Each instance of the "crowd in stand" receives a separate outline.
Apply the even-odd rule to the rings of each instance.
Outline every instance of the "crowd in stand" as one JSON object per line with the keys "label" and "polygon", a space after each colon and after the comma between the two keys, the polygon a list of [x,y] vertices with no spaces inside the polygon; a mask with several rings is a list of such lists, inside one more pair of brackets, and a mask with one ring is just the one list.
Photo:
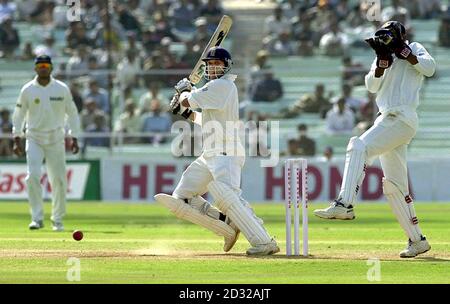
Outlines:
{"label": "crowd in stand", "polygon": [[[176,118],[166,112],[168,97],[162,94],[163,89],[171,87],[185,74],[179,70],[192,69],[224,12],[221,0],[171,0],[157,1],[125,0],[109,1],[113,5],[108,9],[104,0],[81,0],[80,21],[70,22],[67,18],[67,5],[65,0],[24,0],[18,1],[0,0],[0,54],[1,60],[32,60],[36,55],[47,54],[55,58],[54,76],[68,83],[81,116],[82,126],[86,133],[108,132],[129,133],[150,132],[154,135],[144,137],[124,137],[124,143],[142,143],[161,144],[168,140],[162,134],[169,132],[171,124]],[[365,101],[352,96],[353,87],[363,84],[363,77],[366,71],[362,64],[351,60],[349,49],[367,47],[362,41],[386,20],[398,20],[406,25],[410,40],[414,32],[410,19],[441,19],[438,31],[439,46],[450,47],[450,10],[444,11],[440,0],[384,1],[380,20],[369,22],[367,18],[373,1],[360,1],[354,6],[350,5],[355,1],[337,0],[284,0],[279,3],[264,23],[263,49],[255,54],[255,62],[250,71],[250,81],[245,89],[251,100],[257,102],[278,102],[284,95],[282,83],[267,64],[270,57],[323,55],[342,58],[342,91],[337,97],[326,91],[326,84],[317,84],[314,92],[300,97],[297,102],[272,117],[285,118],[301,117],[302,113],[317,113],[325,120],[326,130],[330,135],[360,133],[371,126],[376,114],[375,97],[369,93]],[[17,22],[29,24],[29,29],[36,25],[41,29],[40,36],[33,41],[24,40],[16,26]],[[309,142],[302,139],[289,142],[288,154],[301,155],[316,154],[315,149],[300,149],[298,142]],[[85,139],[85,146],[110,146],[109,138],[93,137]],[[1,133],[8,133],[10,126],[9,110],[5,109],[1,113]],[[8,155],[8,140],[0,140],[0,155]],[[64,31],[64,41],[57,41],[56,31]],[[303,134],[306,130],[301,126],[298,131]]]}
{"label": "crowd in stand", "polygon": [[[346,0],[330,0],[308,1],[285,0],[279,1],[272,14],[265,19],[263,49],[256,54],[255,62],[251,70],[248,93],[249,99],[255,102],[278,102],[283,95],[282,82],[277,79],[268,63],[270,58],[292,56],[307,57],[317,55],[342,58],[341,91],[338,96],[333,96],[334,92],[326,92],[325,84],[321,83],[317,84],[313,93],[305,94],[287,108],[281,108],[278,114],[271,114],[272,118],[301,118],[302,113],[315,113],[324,120],[325,132],[330,136],[340,135],[345,136],[360,135],[372,125],[376,117],[377,110],[375,101],[376,95],[368,92],[366,100],[352,97],[352,91],[355,86],[364,85],[364,75],[368,72],[360,62],[352,62],[351,50],[357,48],[366,48],[368,52],[373,52],[363,41],[386,21],[395,20],[402,22],[407,29],[408,39],[413,40],[414,30],[411,24],[411,19],[441,19],[438,31],[438,45],[448,48],[450,37],[449,25],[450,17],[450,8],[445,8],[439,0],[422,0],[406,1],[396,0],[382,1],[383,6],[379,9],[381,18],[371,21],[366,17],[374,13],[374,1],[359,1],[353,6]],[[299,142],[310,146],[312,140],[306,140],[304,135],[304,140],[288,139],[286,155],[315,155],[314,149],[299,148]],[[302,125],[300,133],[307,132]],[[258,89],[267,87],[272,89]]]}
{"label": "crowd in stand", "polygon": [[[172,87],[186,74],[177,71],[190,69],[194,66],[224,12],[221,0],[186,0],[152,1],[130,0],[108,1],[112,4],[108,15],[107,0],[81,0],[80,21],[70,22],[67,18],[67,5],[65,0],[30,0],[16,1],[0,0],[0,57],[6,60],[32,60],[36,55],[47,54],[60,64],[54,66],[54,77],[68,83],[81,117],[83,130],[87,133],[107,132],[111,131],[125,133],[150,132],[163,134],[169,132],[173,120],[178,119],[166,112],[169,97],[162,94],[161,89]],[[29,24],[29,28],[36,26],[43,30],[39,34],[40,42],[33,46],[33,41],[23,41],[15,24],[17,22]],[[164,143],[167,139],[156,134],[143,138],[124,138],[124,143]],[[95,137],[85,139],[85,146],[110,146],[108,138]],[[56,31],[64,31],[64,41],[56,41]],[[175,45],[182,48],[177,52]],[[107,72],[115,69],[114,73]]]}

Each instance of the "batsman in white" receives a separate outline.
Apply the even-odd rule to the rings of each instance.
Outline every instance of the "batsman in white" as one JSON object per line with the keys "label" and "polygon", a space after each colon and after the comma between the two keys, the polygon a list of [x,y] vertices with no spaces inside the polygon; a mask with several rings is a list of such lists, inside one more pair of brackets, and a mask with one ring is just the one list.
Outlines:
{"label": "batsman in white", "polygon": [[337,219],[350,220],[355,218],[353,207],[357,194],[365,175],[366,164],[370,164],[375,157],[379,157],[384,174],[383,183],[383,191],[398,221],[409,239],[406,249],[400,252],[400,257],[407,258],[426,252],[431,248],[419,226],[412,199],[409,193],[406,156],[407,152],[407,146],[415,134],[418,126],[418,117],[416,112],[419,102],[419,93],[424,77],[431,77],[435,71],[435,61],[421,44],[416,42],[409,43],[405,38],[406,33],[405,28],[400,22],[390,21],[385,24],[375,33],[374,37],[366,40],[375,51],[377,56],[372,65],[371,69],[365,78],[366,87],[372,93],[377,93],[376,101],[380,112],[373,126],[359,137],[352,137],[348,145],[343,180],[338,198],[327,208],[313,211],[316,216],[327,219]]}
{"label": "batsman in white", "polygon": [[79,150],[77,137],[80,132],[80,123],[77,110],[70,91],[67,85],[51,76],[52,68],[52,62],[50,56],[42,55],[35,58],[35,71],[37,75],[33,80],[25,84],[21,90],[13,116],[14,153],[19,156],[24,155],[21,140],[24,120],[26,124],[26,146],[27,170],[26,183],[32,218],[29,229],[39,229],[44,227],[44,214],[41,181],[41,168],[45,158],[48,176],[52,189],[52,214],[51,218],[53,231],[64,231],[62,220],[66,210],[66,194],[67,188],[65,158],[65,127],[66,115],[72,138],[71,150],[75,155]]}
{"label": "batsman in white", "polygon": [[[234,130],[226,129],[227,122],[235,123],[239,121],[237,88],[234,82],[236,75],[228,74],[232,64],[231,56],[227,50],[221,47],[212,47],[202,60],[206,62],[205,77],[208,82],[202,87],[197,89],[192,87],[188,79],[181,80],[175,87],[177,91],[171,102],[170,107],[174,114],[178,114],[201,125],[204,139],[203,153],[185,170],[180,181],[172,195],[160,194],[155,195],[155,199],[166,206],[178,217],[207,228],[225,239],[224,252],[228,251],[234,246],[241,230],[252,246],[245,252],[249,255],[269,255],[278,252],[279,248],[263,226],[263,221],[257,217],[249,203],[242,198],[240,186],[241,172],[245,159],[245,153],[238,137],[233,134]],[[217,209],[200,196],[207,192],[211,194]],[[207,138],[212,139],[213,144],[205,145]],[[202,109],[201,114],[190,109]],[[213,133],[207,125],[216,127]]]}

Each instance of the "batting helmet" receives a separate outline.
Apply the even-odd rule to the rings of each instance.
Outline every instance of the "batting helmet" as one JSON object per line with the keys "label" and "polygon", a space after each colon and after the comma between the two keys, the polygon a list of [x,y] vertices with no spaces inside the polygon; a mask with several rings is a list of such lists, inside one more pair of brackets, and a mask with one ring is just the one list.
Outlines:
{"label": "batting helmet", "polygon": [[[202,60],[207,63],[211,60],[220,60],[225,63],[224,64],[224,68],[220,71],[215,70],[215,75],[218,79],[224,75],[230,70],[233,63],[231,58],[231,54],[224,48],[220,47],[211,47],[213,48],[209,49],[205,56]],[[205,72],[205,77],[207,80],[211,80],[212,72],[208,66],[208,63]],[[216,70],[219,67],[215,67]]]}

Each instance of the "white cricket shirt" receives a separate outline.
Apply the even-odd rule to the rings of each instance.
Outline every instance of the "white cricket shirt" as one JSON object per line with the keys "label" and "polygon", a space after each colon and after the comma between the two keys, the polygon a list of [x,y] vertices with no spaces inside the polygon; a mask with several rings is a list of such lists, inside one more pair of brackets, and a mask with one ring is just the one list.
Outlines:
{"label": "white cricket shirt", "polygon": [[234,156],[245,156],[244,149],[241,143],[240,138],[242,130],[242,124],[239,119],[239,105],[237,88],[234,82],[237,76],[232,74],[227,74],[218,79],[212,80],[207,83],[202,87],[197,89],[193,89],[187,96],[188,101],[192,109],[201,109],[201,120],[200,124],[202,128],[204,153],[206,157],[225,153]]}
{"label": "white cricket shirt", "polygon": [[13,136],[22,136],[23,124],[25,120],[26,126],[26,137],[34,140],[40,144],[49,144],[54,143],[63,139],[65,135],[65,130],[64,130],[66,119],[70,128],[69,133],[72,137],[78,137],[80,134],[80,122],[77,110],[70,91],[66,84],[52,77],[47,86],[41,86],[37,81],[37,75],[33,80],[27,83],[22,88],[13,115]]}
{"label": "white cricket shirt", "polygon": [[384,71],[384,75],[378,78],[375,77],[376,61],[376,57],[372,65],[370,71],[365,77],[366,88],[372,93],[377,93],[376,102],[381,113],[398,113],[405,122],[414,128],[417,128],[417,115],[416,110],[419,104],[419,92],[425,75],[430,78],[435,72],[435,61],[420,43],[414,42],[408,45],[415,56],[417,56],[418,63],[414,65],[410,64],[408,61],[399,59],[395,56],[391,67]]}

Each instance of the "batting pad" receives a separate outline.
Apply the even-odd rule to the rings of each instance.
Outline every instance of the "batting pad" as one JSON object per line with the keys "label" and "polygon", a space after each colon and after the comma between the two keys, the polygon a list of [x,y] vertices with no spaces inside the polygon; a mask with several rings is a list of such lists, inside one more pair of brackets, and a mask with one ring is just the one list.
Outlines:
{"label": "batting pad", "polygon": [[245,236],[252,246],[256,246],[262,244],[266,244],[271,242],[271,238],[265,229],[257,219],[252,210],[242,204],[240,197],[235,193],[231,187],[224,183],[217,181],[211,181],[208,186],[208,190],[214,198],[218,208],[224,212],[234,223]]}
{"label": "batting pad", "polygon": [[[223,221],[219,220],[219,213],[220,213],[217,209],[213,210],[209,207],[202,207],[205,212],[201,212],[187,203],[185,201],[166,194],[158,194],[154,196],[155,200],[162,204],[168,208],[174,213],[176,217],[186,220],[190,222],[201,226],[211,231],[220,236],[227,238],[233,238],[236,233],[234,229]],[[213,214],[217,211],[217,218],[206,214]],[[205,201],[200,203],[203,205],[204,202],[208,205],[210,204],[206,201]],[[198,198],[197,200],[197,204],[199,207]]]}
{"label": "batting pad", "polygon": [[395,184],[383,177],[383,191],[388,200],[391,207],[400,224],[411,241],[417,241],[421,240],[422,233],[419,227],[418,222],[413,203],[412,199],[410,195],[404,195]]}
{"label": "batting pad", "polygon": [[349,142],[347,149],[345,167],[343,175],[343,179],[341,189],[339,196],[344,204],[349,205],[353,205],[357,195],[360,185],[364,178],[365,174],[364,170],[366,159],[366,148],[364,143],[357,137],[352,137]]}

